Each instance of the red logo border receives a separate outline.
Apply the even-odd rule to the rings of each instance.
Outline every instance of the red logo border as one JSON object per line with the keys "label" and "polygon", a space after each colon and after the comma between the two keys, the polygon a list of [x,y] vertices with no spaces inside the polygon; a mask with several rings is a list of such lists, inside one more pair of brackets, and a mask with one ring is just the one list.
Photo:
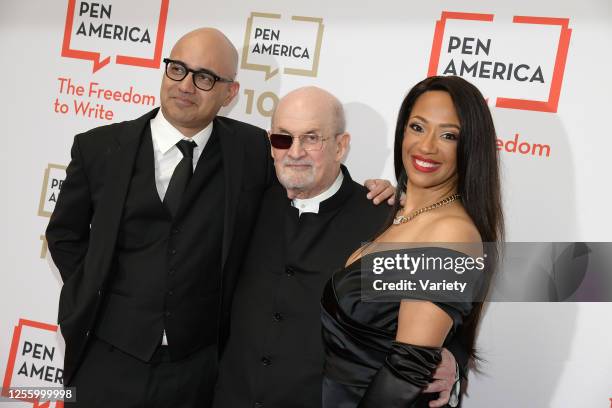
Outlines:
{"label": "red logo border", "polygon": [[[16,357],[21,336],[22,328],[26,326],[36,328],[42,330],[48,330],[53,332],[57,332],[58,326],[25,319],[19,319],[18,325],[14,328],[12,340],[4,378],[3,382],[1,395],[4,397],[8,397],[8,390],[11,386],[11,380],[13,375]],[[40,405],[37,399],[31,398],[33,399],[19,399],[20,401],[31,402],[34,404],[34,408],[40,408],[49,407],[50,403],[46,402]],[[60,407],[64,405],[58,401],[55,407]]]}
{"label": "red logo border", "polygon": [[[513,16],[513,23],[551,25],[559,25],[561,29],[549,93],[547,101],[540,101],[524,99],[517,99],[498,97],[496,101],[496,107],[556,113],[557,111],[572,30],[569,26],[569,18],[560,18],[525,16]],[[428,77],[437,75],[440,56],[446,21],[452,19],[482,21],[493,22],[494,14],[451,12],[443,11],[440,20],[436,21],[435,30],[430,57],[430,61],[428,69]]]}
{"label": "red logo border", "polygon": [[[160,14],[159,16],[154,55],[152,59],[121,55],[116,56],[115,61],[117,64],[130,65],[151,68],[159,68],[161,61],[161,56],[164,36],[167,19],[169,3],[170,0],[161,0]],[[70,48],[71,34],[74,21],[74,13],[76,0],[69,0],[68,5],[62,47],[61,56],[71,58],[90,60],[93,62],[93,74],[110,62],[110,56],[101,61],[100,60],[101,53],[81,50],[75,50]]]}

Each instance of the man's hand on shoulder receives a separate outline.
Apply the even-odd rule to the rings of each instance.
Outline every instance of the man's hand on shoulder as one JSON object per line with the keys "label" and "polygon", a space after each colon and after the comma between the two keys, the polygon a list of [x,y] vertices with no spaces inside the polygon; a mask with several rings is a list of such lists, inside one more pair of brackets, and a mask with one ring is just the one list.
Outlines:
{"label": "man's hand on shoulder", "polygon": [[395,194],[396,190],[389,180],[381,179],[369,179],[364,181],[364,185],[369,191],[367,195],[367,198],[372,200],[375,205],[381,203],[386,200],[389,205],[394,205],[395,201]]}

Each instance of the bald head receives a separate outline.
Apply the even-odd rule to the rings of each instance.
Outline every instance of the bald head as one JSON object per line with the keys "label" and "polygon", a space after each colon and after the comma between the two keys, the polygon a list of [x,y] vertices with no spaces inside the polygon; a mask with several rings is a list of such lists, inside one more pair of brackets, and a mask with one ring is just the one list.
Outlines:
{"label": "bald head", "polygon": [[231,103],[239,89],[239,82],[233,81],[237,72],[238,54],[236,49],[226,36],[218,30],[211,28],[200,28],[186,34],[178,40],[172,49],[170,55],[171,65],[166,65],[172,69],[184,67],[192,71],[211,71],[227,81],[215,81],[211,89],[205,90],[196,86],[194,82],[194,76],[188,71],[181,81],[170,78],[166,73],[163,77],[160,91],[161,109],[164,117],[185,136],[191,137],[209,125],[221,108]]}
{"label": "bald head", "polygon": [[[189,32],[181,37],[174,46],[171,52],[171,56],[178,52],[190,49],[196,52],[214,52],[218,60],[222,72],[214,71],[220,75],[232,79],[236,77],[239,56],[237,50],[230,40],[220,31],[214,28],[203,27]],[[206,68],[212,69],[211,66]]]}
{"label": "bald head", "polygon": [[345,133],[346,124],[344,110],[342,104],[335,96],[323,89],[313,86],[309,86],[296,89],[290,92],[281,98],[272,117],[272,128],[274,128],[276,119],[279,115],[293,114],[299,112],[299,116],[306,118],[318,118],[327,129],[326,130],[335,134]]}

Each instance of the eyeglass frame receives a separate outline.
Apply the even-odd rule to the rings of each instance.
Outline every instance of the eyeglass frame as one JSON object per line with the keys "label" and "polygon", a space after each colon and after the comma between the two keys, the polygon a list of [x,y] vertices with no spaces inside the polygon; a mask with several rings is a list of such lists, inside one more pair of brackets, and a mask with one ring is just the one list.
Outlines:
{"label": "eyeglass frame", "polygon": [[[294,140],[297,139],[299,140],[300,146],[305,151],[321,151],[323,147],[323,142],[327,140],[331,139],[331,137],[324,137],[315,133],[306,133],[294,136],[288,133],[279,133],[273,132],[275,133],[269,133],[270,142],[272,145],[271,137],[274,135],[286,136],[291,137],[292,141],[290,145],[285,149],[279,148],[272,146],[274,148],[280,150],[289,150],[293,145]],[[316,149],[306,149],[306,148],[302,141],[304,136],[318,136],[320,139],[320,146]],[[344,133],[340,133],[333,135],[335,137],[340,135]]]}
{"label": "eyeglass frame", "polygon": [[[166,64],[164,72],[165,72],[166,77],[174,81],[179,82],[183,81],[191,72],[192,74],[192,82],[196,88],[206,92],[212,90],[217,82],[226,83],[233,83],[235,80],[221,77],[212,71],[207,69],[203,69],[195,70],[191,69],[183,62],[178,60],[174,60],[169,58],[164,58],[162,61]],[[204,89],[200,87],[196,84],[195,75],[199,73],[203,73],[211,76],[214,81],[212,85],[209,89]],[[168,64],[173,63],[182,66],[185,70],[185,75],[180,79],[175,79],[169,76],[168,71]]]}

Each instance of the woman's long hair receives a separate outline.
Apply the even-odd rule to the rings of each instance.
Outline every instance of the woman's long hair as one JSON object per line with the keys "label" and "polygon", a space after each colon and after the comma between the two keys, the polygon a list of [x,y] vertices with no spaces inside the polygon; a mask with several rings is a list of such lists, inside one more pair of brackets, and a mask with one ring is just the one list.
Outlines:
{"label": "woman's long hair", "polygon": [[[399,112],[395,131],[394,152],[394,165],[396,178],[398,183],[393,211],[393,215],[400,211],[400,196],[406,190],[407,174],[402,161],[402,147],[406,125],[416,100],[426,91],[443,91],[448,93],[452,99],[461,127],[457,148],[457,168],[458,182],[457,191],[461,196],[462,204],[479,232],[483,243],[493,243],[487,246],[487,277],[484,291],[488,290],[488,286],[498,257],[498,244],[503,240],[504,232],[496,135],[491,113],[484,98],[478,89],[467,81],[457,76],[434,76],[425,79],[414,86],[404,99]],[[472,358],[476,358],[475,341],[482,310],[483,301],[474,302],[471,313],[466,318],[459,334],[461,340]],[[391,226],[394,217],[390,217],[383,229],[384,231]]]}

